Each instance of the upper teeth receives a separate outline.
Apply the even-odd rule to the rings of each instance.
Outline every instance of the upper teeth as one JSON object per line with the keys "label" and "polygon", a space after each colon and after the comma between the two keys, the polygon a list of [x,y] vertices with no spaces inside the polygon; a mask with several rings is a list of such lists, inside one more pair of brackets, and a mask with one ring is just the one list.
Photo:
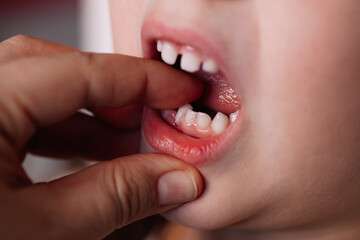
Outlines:
{"label": "upper teeth", "polygon": [[164,62],[170,65],[172,65],[176,63],[177,58],[181,55],[180,68],[185,71],[192,73],[199,71],[201,68],[205,72],[212,73],[216,73],[219,69],[215,61],[212,59],[207,58],[203,60],[200,54],[195,51],[194,49],[185,47],[181,48],[172,43],[165,41],[157,40],[157,50],[161,53],[161,57]]}
{"label": "upper teeth", "polygon": [[184,52],[182,55],[181,59],[180,68],[184,70],[191,73],[199,71],[201,64],[201,60],[194,54],[190,52]]}
{"label": "upper teeth", "polygon": [[162,47],[162,52],[161,56],[163,61],[168,64],[171,65],[175,64],[176,60],[178,56],[178,54],[173,46],[169,43],[164,43]]}
{"label": "upper teeth", "polygon": [[202,66],[202,70],[206,72],[214,73],[218,72],[218,67],[215,61],[211,59],[209,59],[205,61]]}

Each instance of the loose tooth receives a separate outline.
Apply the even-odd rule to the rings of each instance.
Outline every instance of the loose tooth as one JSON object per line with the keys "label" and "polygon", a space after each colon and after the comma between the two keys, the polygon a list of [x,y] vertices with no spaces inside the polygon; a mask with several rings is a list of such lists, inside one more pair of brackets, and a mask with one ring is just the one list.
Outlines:
{"label": "loose tooth", "polygon": [[236,121],[234,120],[236,120],[238,116],[240,111],[238,110],[235,112],[230,114],[230,122],[232,123]]}
{"label": "loose tooth", "polygon": [[220,112],[218,112],[212,121],[211,126],[214,132],[218,134],[224,132],[227,127],[229,123],[229,118],[227,116]]}
{"label": "loose tooth", "polygon": [[198,125],[200,129],[204,129],[208,128],[211,124],[211,118],[208,114],[200,112],[198,112],[197,115],[197,120],[196,118],[197,125]]}
{"label": "loose tooth", "polygon": [[202,70],[206,72],[213,73],[219,72],[217,71],[219,70],[217,65],[215,61],[211,59],[209,59],[205,61],[202,66]]}
{"label": "loose tooth", "polygon": [[163,48],[163,42],[160,40],[158,40],[157,43],[157,50],[158,52],[162,52]]}
{"label": "loose tooth", "polygon": [[175,64],[176,60],[178,56],[178,52],[177,54],[175,47],[171,44],[167,42],[164,42],[161,56],[163,61],[168,64],[171,65]]}
{"label": "loose tooth", "polygon": [[196,118],[197,113],[189,109],[189,110],[186,111],[185,120],[186,123],[189,124],[193,122]]}
{"label": "loose tooth", "polygon": [[196,72],[200,70],[201,62],[201,60],[194,54],[190,52],[185,52],[182,54],[180,66],[182,70],[192,73]]}
{"label": "loose tooth", "polygon": [[182,119],[186,114],[187,110],[191,110],[194,108],[189,104],[187,104],[179,108],[175,117],[175,123],[178,124],[180,123]]}

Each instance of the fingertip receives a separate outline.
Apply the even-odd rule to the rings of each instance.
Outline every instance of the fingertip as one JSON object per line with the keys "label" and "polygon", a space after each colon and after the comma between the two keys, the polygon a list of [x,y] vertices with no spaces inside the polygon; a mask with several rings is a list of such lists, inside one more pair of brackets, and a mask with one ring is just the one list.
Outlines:
{"label": "fingertip", "polygon": [[140,127],[142,114],[143,106],[139,104],[132,104],[130,105],[125,107],[119,108],[111,108],[113,109],[105,108],[100,108],[92,109],[92,111],[96,117],[97,117],[104,121],[111,126],[116,128],[119,129],[137,129]]}
{"label": "fingertip", "polygon": [[160,109],[167,109],[176,108],[184,104],[198,99],[201,95],[203,88],[203,82],[199,79],[189,74],[161,62],[152,60],[149,60],[144,63],[146,63],[146,67],[148,74],[148,83],[146,95],[146,104],[153,108]]}
{"label": "fingertip", "polygon": [[[198,169],[188,164],[181,160],[171,156],[159,153],[150,153],[146,154],[142,154],[137,157],[141,157],[145,162],[152,163],[153,168],[159,167],[156,171],[164,172],[157,178],[157,188],[158,204],[161,206],[170,205],[174,205],[187,202],[192,201],[198,198],[202,193],[205,185],[203,177]],[[147,171],[155,171],[150,169]]]}

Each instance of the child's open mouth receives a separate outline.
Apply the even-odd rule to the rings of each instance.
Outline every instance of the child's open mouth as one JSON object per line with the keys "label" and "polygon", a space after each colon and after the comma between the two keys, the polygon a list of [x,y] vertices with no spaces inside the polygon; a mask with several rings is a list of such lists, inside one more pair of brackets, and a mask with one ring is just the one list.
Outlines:
{"label": "child's open mouth", "polygon": [[[217,61],[216,54],[212,54],[211,50],[207,49],[202,39],[187,32],[169,29],[160,24],[151,22],[144,25],[142,34],[143,42],[144,57],[161,60],[164,62],[177,68],[195,75],[200,79],[204,81],[204,89],[201,97],[194,102],[185,105],[177,109],[173,109],[158,111],[148,108],[144,110],[143,129],[143,134],[146,141],[151,147],[160,152],[163,152],[180,158],[194,165],[204,164],[217,159],[224,149],[230,147],[237,134],[241,120],[241,106],[239,98],[235,92],[230,86],[223,69],[222,64]],[[186,36],[181,39],[180,36]]]}
{"label": "child's open mouth", "polygon": [[161,58],[164,62],[177,68],[194,74],[199,78],[204,81],[204,88],[202,96],[196,101],[192,103],[184,105],[176,110],[170,110],[162,111],[162,116],[165,121],[180,131],[196,138],[206,138],[221,134],[227,129],[229,125],[235,121],[240,111],[240,103],[233,89],[229,87],[224,76],[220,71],[218,66],[215,60],[202,56],[201,52],[189,46],[181,46],[167,41],[157,40],[157,49],[161,54]]}

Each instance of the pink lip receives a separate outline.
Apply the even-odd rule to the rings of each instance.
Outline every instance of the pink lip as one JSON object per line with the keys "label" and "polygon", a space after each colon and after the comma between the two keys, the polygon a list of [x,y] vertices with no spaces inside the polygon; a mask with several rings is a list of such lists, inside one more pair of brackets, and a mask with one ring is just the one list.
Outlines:
{"label": "pink lip", "polygon": [[163,121],[158,111],[145,107],[143,115],[142,129],[144,137],[148,144],[157,151],[165,153],[181,159],[190,164],[196,166],[204,165],[212,162],[219,158],[224,151],[231,146],[236,139],[240,130],[241,118],[240,116],[235,123],[231,124],[225,132],[217,136],[205,139],[197,139],[180,132]]}
{"label": "pink lip", "polygon": [[188,28],[182,27],[184,28],[179,27],[175,28],[169,27],[162,23],[157,21],[149,20],[144,23],[142,27],[141,34],[143,57],[155,59],[158,54],[156,50],[156,40],[167,40],[171,42],[186,46],[190,46],[201,51],[205,55],[215,60],[224,74],[227,79],[234,79],[230,77],[232,76],[227,76],[229,69],[220,51],[215,47],[217,44],[208,40],[197,33]]}
{"label": "pink lip", "polygon": [[[149,108],[145,108],[143,115],[142,127],[144,137],[146,141],[151,147],[157,151],[165,153],[181,159],[195,166],[211,163],[220,157],[222,153],[234,143],[241,130],[242,117],[240,112],[238,119],[232,124],[228,128],[225,132],[217,136],[205,139],[197,139],[182,133],[166,123],[161,117],[159,112]],[[142,28],[142,42],[143,54],[145,58],[156,58],[157,54],[156,49],[156,40],[166,40],[180,44],[195,47],[208,56],[216,60],[223,73],[228,79],[234,79],[227,76],[228,69],[221,55],[216,49],[213,44],[201,36],[189,29],[183,28],[171,28],[162,23],[154,21],[146,21]]]}

